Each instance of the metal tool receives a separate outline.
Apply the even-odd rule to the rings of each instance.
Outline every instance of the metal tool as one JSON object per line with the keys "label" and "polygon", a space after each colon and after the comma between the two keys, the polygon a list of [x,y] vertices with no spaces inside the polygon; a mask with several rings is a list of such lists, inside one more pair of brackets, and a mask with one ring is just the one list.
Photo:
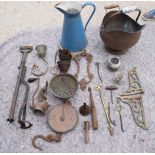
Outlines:
{"label": "metal tool", "polygon": [[59,49],[59,62],[58,60],[57,64],[60,70],[60,73],[67,73],[68,70],[70,66],[72,57],[71,53],[66,49]]}
{"label": "metal tool", "polygon": [[111,103],[114,104],[113,99],[113,91],[119,89],[115,86],[106,86],[105,89],[110,91],[111,93]]}
{"label": "metal tool", "polygon": [[90,70],[90,66],[92,62],[93,58],[93,55],[89,53],[87,53],[86,49],[83,49],[81,53],[76,54],[72,54],[73,58],[73,59],[75,62],[77,66],[77,71],[75,75],[77,77],[77,79],[80,73],[80,61],[82,57],[85,57],[87,61],[87,72],[89,80],[88,81],[84,78],[79,81],[80,87],[82,91],[84,91],[89,83],[93,80],[94,76],[91,72]]}
{"label": "metal tool", "polygon": [[46,54],[47,52],[46,53],[47,49],[47,46],[45,45],[37,45],[35,49],[36,49],[38,55],[46,64],[46,69],[43,71],[41,71],[41,70],[37,64],[34,64],[31,70],[31,73],[36,76],[40,76],[45,75],[48,70],[48,63],[45,59]]}
{"label": "metal tool", "polygon": [[[78,121],[78,116],[75,107],[73,107],[68,99],[69,98],[75,95],[76,92],[78,88],[78,82],[76,78],[73,75],[65,73],[60,73],[52,78],[50,82],[50,89],[52,94],[57,97],[63,100],[63,104],[58,105],[50,109],[48,116],[48,124],[51,128],[54,131],[59,134],[58,136],[56,135],[55,137],[59,142],[61,137],[57,137],[63,133],[69,132],[71,130],[76,127],[76,125]],[[45,135],[45,139],[46,141],[46,137]],[[41,136],[42,138],[42,135]],[[39,137],[40,139],[40,136]]]}
{"label": "metal tool", "polygon": [[141,95],[145,92],[144,91],[142,87],[141,83],[137,74],[136,67],[134,67],[134,68],[130,70],[128,74],[129,82],[129,89],[119,96],[118,97],[121,101],[122,102],[128,104],[132,112],[133,117],[136,124],[140,127],[146,130],[147,130],[146,123],[145,124],[144,110],[142,98],[143,97],[139,95]]}
{"label": "metal tool", "polygon": [[38,116],[42,115],[44,116],[46,111],[47,111],[49,106],[47,100],[47,99],[44,94],[47,90],[48,84],[48,83],[47,81],[45,87],[41,88],[41,90],[39,91],[37,99],[38,99],[38,101],[36,104],[34,100],[35,100],[35,97],[39,89],[40,85],[40,78],[29,78],[28,81],[30,83],[34,83],[32,82],[37,81],[38,85],[37,83],[37,87],[33,94],[32,99],[32,105],[30,107],[36,115],[40,115]]}
{"label": "metal tool", "polygon": [[121,64],[120,59],[115,57],[111,57],[113,58],[108,59],[107,64],[108,69],[111,71],[117,71],[119,68]]}
{"label": "metal tool", "polygon": [[131,110],[133,117],[134,120],[137,125],[145,130],[147,130],[145,119],[144,112],[144,110],[142,98],[141,96],[128,96],[126,97],[119,97],[122,102],[128,104]]}
{"label": "metal tool", "polygon": [[91,112],[91,107],[85,103],[83,103],[83,104],[79,109],[79,111],[82,116],[86,116],[90,114]]}
{"label": "metal tool", "polygon": [[[65,73],[62,73],[55,76],[51,79],[50,86],[51,93],[56,96],[62,99],[64,103],[62,104],[64,105],[60,105],[53,108],[52,109],[50,113],[51,113],[52,117],[50,115],[49,118],[49,124],[53,130],[57,131],[55,132],[60,132],[60,133],[69,131],[70,130],[76,125],[77,121],[77,113],[74,107],[73,107],[68,99],[69,98],[75,95],[76,92],[78,88],[78,84],[77,80],[73,75]],[[56,125],[59,124],[58,126]]]}
{"label": "metal tool", "polygon": [[96,62],[95,65],[97,66],[97,70],[98,76],[102,84],[103,81],[100,74],[99,68],[100,62]]}
{"label": "metal tool", "polygon": [[90,102],[91,106],[92,120],[92,125],[94,130],[97,130],[98,128],[98,122],[96,109],[93,97],[91,87],[89,87],[88,90],[90,94]]}
{"label": "metal tool", "polygon": [[133,69],[129,71],[128,75],[129,83],[129,89],[120,96],[127,96],[139,94],[144,94],[144,91],[138,76],[136,69],[136,67],[133,68]]}
{"label": "metal tool", "polygon": [[57,142],[61,142],[61,134],[59,133],[54,134],[56,135],[48,134],[47,136],[41,135],[37,135],[32,138],[32,145],[36,148],[43,151],[44,150],[40,147],[36,145],[36,140],[41,138],[42,139],[48,142],[53,142],[53,141]]}
{"label": "metal tool", "polygon": [[39,102],[41,102],[47,100],[47,96],[46,98],[45,93],[47,93],[48,86],[48,82],[46,80],[45,86],[43,87],[39,90],[37,98]]}
{"label": "metal tool", "polygon": [[107,127],[109,131],[111,136],[115,135],[114,134],[114,130],[111,125],[112,124],[114,123],[112,122],[109,113],[110,115],[108,105],[106,105],[104,98],[103,98],[101,90],[102,90],[102,86],[101,85],[97,85],[96,89],[99,93],[102,104],[106,118],[107,124],[108,122],[108,127]]}
{"label": "metal tool", "polygon": [[120,99],[118,98],[117,97],[117,102],[116,107],[117,105],[117,110],[119,114],[120,121],[121,129],[122,132],[125,132],[123,128],[123,122],[121,113],[122,109],[122,107],[120,103]]}
{"label": "metal tool", "polygon": [[33,49],[33,47],[31,46],[22,46],[20,47],[20,51],[22,54],[22,58],[20,66],[18,67],[19,71],[16,84],[15,90],[13,96],[12,104],[9,117],[7,120],[8,121],[11,123],[14,122],[14,115],[16,103],[18,95],[19,87],[21,83],[26,87],[26,90],[23,103],[19,111],[18,120],[18,122],[21,126],[21,128],[26,129],[32,126],[32,124],[24,119],[26,119],[26,109],[28,97],[29,90],[29,86],[25,80],[24,79],[26,71],[26,69],[27,69],[25,65],[27,56],[29,52],[30,53]]}
{"label": "metal tool", "polygon": [[84,121],[84,140],[87,145],[89,142],[89,136],[90,122],[88,121]]}

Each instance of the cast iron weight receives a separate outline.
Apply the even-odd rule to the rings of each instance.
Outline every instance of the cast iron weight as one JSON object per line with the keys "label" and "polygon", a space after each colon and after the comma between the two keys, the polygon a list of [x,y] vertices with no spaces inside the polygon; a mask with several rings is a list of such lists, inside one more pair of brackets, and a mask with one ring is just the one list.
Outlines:
{"label": "cast iron weight", "polygon": [[113,91],[119,89],[115,86],[109,86],[105,87],[106,90],[110,90],[111,92],[111,103],[114,104],[113,99]]}
{"label": "cast iron weight", "polygon": [[85,103],[82,103],[84,104],[80,107],[79,111],[82,116],[86,116],[90,114],[91,112],[91,107]]}

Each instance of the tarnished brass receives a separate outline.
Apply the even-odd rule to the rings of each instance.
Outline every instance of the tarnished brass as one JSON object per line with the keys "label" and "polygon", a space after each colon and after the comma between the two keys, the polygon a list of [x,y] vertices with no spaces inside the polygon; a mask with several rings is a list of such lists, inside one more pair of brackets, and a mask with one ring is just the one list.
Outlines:
{"label": "tarnished brass", "polygon": [[122,102],[127,104],[129,105],[132,112],[133,117],[136,124],[140,127],[146,130],[147,129],[145,121],[144,112],[142,97],[141,95],[145,92],[144,91],[142,87],[141,83],[137,74],[136,67],[133,68],[133,69],[129,71],[128,75],[129,81],[129,89],[121,95],[117,97],[122,101]]}
{"label": "tarnished brass", "polygon": [[101,85],[97,85],[96,88],[96,89],[99,93],[102,104],[106,118],[106,119],[108,126],[109,127],[107,127],[109,131],[111,136],[115,135],[114,134],[114,130],[111,125],[112,124],[115,122],[112,122],[109,113],[110,115],[110,111],[108,110],[110,110],[108,106],[109,105],[106,105],[105,101],[102,95],[102,91],[101,93],[102,89],[102,86]]}
{"label": "tarnished brass", "polygon": [[133,68],[133,69],[129,71],[128,75],[129,83],[129,89],[120,96],[127,96],[139,94],[144,94],[144,91],[142,87],[141,83],[137,74],[136,67]]}
{"label": "tarnished brass", "polygon": [[78,88],[78,82],[76,78],[72,75],[67,73],[61,73],[57,75],[56,75],[51,79],[50,84],[50,89],[52,94],[58,97],[63,99],[73,97],[76,92]]}
{"label": "tarnished brass", "polygon": [[41,71],[41,70],[37,64],[35,64],[32,66],[31,73],[36,76],[40,76],[45,75],[48,70],[48,63],[45,59],[44,57],[46,56],[47,46],[45,45],[37,45],[35,49],[36,49],[38,55],[43,61],[43,63],[44,61],[46,65],[46,69],[43,71]]}
{"label": "tarnished brass", "polygon": [[46,54],[47,48],[47,46],[45,45],[37,45],[35,49],[36,49],[37,53],[40,58],[44,58]]}
{"label": "tarnished brass", "polygon": [[129,96],[127,97],[121,97],[119,98],[122,102],[127,104],[129,105],[133,115],[134,120],[137,125],[145,130],[147,130],[146,123],[145,124],[144,110],[142,98],[141,96],[135,96],[137,97],[133,96]]}

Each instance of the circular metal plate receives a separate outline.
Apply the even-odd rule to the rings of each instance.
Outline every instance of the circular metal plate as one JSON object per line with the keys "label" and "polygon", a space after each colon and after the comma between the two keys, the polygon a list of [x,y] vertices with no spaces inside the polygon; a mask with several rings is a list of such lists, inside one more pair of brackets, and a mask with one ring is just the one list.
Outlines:
{"label": "circular metal plate", "polygon": [[60,98],[69,98],[73,96],[76,92],[78,88],[78,82],[77,80],[73,75],[64,73],[65,74],[61,73],[57,75],[52,78],[50,84],[50,89],[53,95],[54,95]]}
{"label": "circular metal plate", "polygon": [[[78,119],[77,113],[74,107],[70,105],[61,104],[61,105],[56,106],[51,109],[48,116],[48,123],[51,128],[55,131],[59,133],[63,133],[67,132],[71,130],[76,126]],[[64,111],[64,120],[61,120],[62,115],[63,113],[63,109]]]}

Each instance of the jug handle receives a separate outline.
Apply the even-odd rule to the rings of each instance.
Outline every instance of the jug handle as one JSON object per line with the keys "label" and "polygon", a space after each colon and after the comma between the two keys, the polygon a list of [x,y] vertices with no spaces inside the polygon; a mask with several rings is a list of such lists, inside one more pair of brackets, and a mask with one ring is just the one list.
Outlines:
{"label": "jug handle", "polygon": [[91,2],[84,2],[86,3],[82,4],[82,10],[85,6],[90,5],[93,7],[93,10],[87,22],[86,21],[85,30],[86,31],[87,26],[90,21],[96,10],[96,8],[95,4],[94,4]]}

